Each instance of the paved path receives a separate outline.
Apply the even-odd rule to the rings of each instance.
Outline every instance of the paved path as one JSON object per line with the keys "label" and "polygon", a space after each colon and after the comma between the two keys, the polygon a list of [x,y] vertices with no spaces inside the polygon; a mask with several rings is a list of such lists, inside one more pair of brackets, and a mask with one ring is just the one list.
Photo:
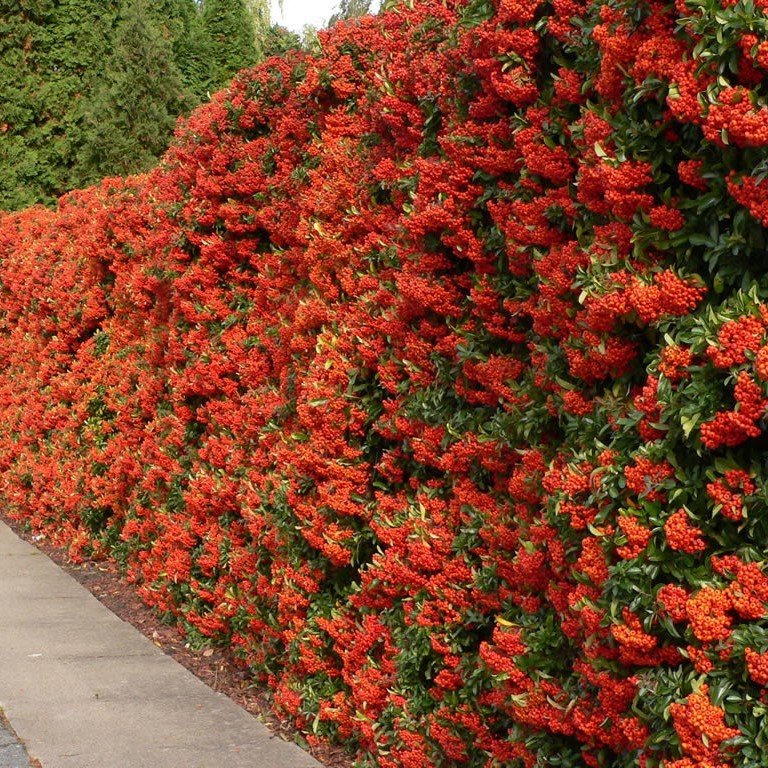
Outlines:
{"label": "paved path", "polygon": [[300,748],[271,735],[267,728],[223,695],[214,692],[128,624],[119,619],[46,556],[17,537],[6,525],[0,523],[0,706],[32,756],[46,768],[318,768],[319,764]]}
{"label": "paved path", "polygon": [[0,768],[32,768],[25,750],[18,740],[17,736],[5,726],[2,717],[0,717]]}

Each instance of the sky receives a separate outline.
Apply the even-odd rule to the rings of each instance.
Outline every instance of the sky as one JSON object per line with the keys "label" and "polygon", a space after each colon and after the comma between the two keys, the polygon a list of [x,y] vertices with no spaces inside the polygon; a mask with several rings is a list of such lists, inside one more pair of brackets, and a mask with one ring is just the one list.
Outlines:
{"label": "sky", "polygon": [[[283,10],[281,15],[278,0],[271,0],[271,17],[274,22],[300,33],[307,24],[317,27],[323,27],[329,18],[338,7],[338,0],[283,0]],[[377,7],[379,2],[374,2],[372,6]]]}

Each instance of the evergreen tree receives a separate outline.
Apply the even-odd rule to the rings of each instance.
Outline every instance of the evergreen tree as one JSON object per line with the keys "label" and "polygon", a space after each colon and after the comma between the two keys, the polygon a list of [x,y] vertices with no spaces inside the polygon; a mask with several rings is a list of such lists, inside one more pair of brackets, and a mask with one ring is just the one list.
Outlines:
{"label": "evergreen tree", "polygon": [[37,159],[38,179],[43,183],[46,196],[55,198],[78,185],[80,180],[73,162],[83,141],[86,129],[83,118],[83,107],[100,76],[111,49],[114,28],[122,0],[54,0],[50,3],[51,9],[40,31],[41,47],[40,69],[37,74],[41,81],[40,98],[42,102],[41,118],[27,139],[27,146]]}
{"label": "evergreen tree", "polygon": [[277,53],[296,44],[290,34],[269,32],[269,0],[145,0],[0,0],[0,209],[16,209],[38,202],[51,205],[62,193],[107,175],[145,169],[165,147],[177,115],[196,106],[216,89],[225,85],[236,71],[261,59],[266,51]]}
{"label": "evergreen tree", "polygon": [[35,97],[36,89],[33,82],[38,43],[35,33],[39,25],[37,17],[45,10],[40,3],[36,9],[31,3],[27,13],[22,13],[17,3],[10,3],[0,0],[3,16],[2,33],[0,37],[0,208],[10,208],[32,203],[37,199],[26,177],[30,170],[30,162],[24,140],[25,133],[34,125],[38,108]]}
{"label": "evergreen tree", "polygon": [[205,0],[203,7],[203,25],[209,41],[209,49],[212,65],[214,87],[224,86],[236,72],[257,62],[260,58],[256,43],[255,8],[267,9],[266,17],[268,21],[268,7],[265,1],[259,2],[257,7],[242,0]]}
{"label": "evergreen tree", "polygon": [[84,108],[84,120],[87,133],[78,157],[77,171],[80,185],[92,182],[106,175],[132,173],[146,170],[154,164],[169,142],[177,116],[190,104],[179,70],[175,63],[172,45],[153,22],[146,0],[129,0],[122,13],[116,29],[113,52],[106,64],[104,74]]}
{"label": "evergreen tree", "polygon": [[190,19],[184,38],[176,46],[176,60],[186,88],[193,97],[196,105],[207,99],[215,88],[214,84],[215,79],[211,48],[212,43],[205,30],[200,12],[196,7],[194,15]]}
{"label": "evergreen tree", "polygon": [[[271,27],[271,21],[270,4],[269,0],[245,0],[245,6],[251,18],[254,27],[257,51],[261,54],[261,43],[263,38],[269,31]],[[278,5],[282,10],[282,0],[278,0]]]}
{"label": "evergreen tree", "polygon": [[193,0],[154,0],[148,7],[153,20],[162,32],[164,38],[171,43],[174,60],[187,90],[194,95],[197,104],[206,97],[212,81],[211,61],[209,41],[204,32],[199,5]]}
{"label": "evergreen tree", "polygon": [[3,25],[0,40],[0,129],[3,133],[0,149],[0,208],[19,208],[34,202],[50,203],[72,186],[71,169],[73,152],[81,133],[78,114],[81,100],[90,90],[108,52],[118,0],[35,0],[23,3],[0,0],[0,19]]}

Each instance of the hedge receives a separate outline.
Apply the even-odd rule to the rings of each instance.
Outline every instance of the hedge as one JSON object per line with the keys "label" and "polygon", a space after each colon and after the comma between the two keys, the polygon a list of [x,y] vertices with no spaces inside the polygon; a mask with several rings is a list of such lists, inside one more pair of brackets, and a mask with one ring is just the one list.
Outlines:
{"label": "hedge", "polygon": [[155,171],[63,197],[57,212],[34,209],[0,219],[0,500],[8,513],[69,546],[71,554],[116,557],[145,600],[184,627],[191,643],[231,645],[311,742],[328,739],[350,746],[362,767],[509,766],[719,768],[768,765],[768,632],[766,407],[768,403],[768,21],[766,0],[595,0],[423,0],[322,33],[320,54],[292,53],[246,72],[178,127],[175,143]]}

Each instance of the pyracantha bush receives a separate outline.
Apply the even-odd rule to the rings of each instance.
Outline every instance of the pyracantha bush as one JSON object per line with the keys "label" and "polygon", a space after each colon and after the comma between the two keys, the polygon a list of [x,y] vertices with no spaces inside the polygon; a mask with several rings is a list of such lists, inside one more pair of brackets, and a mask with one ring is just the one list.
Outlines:
{"label": "pyracantha bush", "polygon": [[243,74],[179,127],[174,145],[155,172],[67,196],[55,212],[35,209],[0,219],[0,494],[11,514],[69,544],[73,557],[86,551],[117,557],[146,600],[182,624],[193,642],[230,644],[309,738],[347,743],[365,766],[753,767],[766,764],[768,659],[765,415],[768,398],[768,86],[768,6],[761,0],[595,0],[425,0],[322,32],[319,54],[291,53]]}

